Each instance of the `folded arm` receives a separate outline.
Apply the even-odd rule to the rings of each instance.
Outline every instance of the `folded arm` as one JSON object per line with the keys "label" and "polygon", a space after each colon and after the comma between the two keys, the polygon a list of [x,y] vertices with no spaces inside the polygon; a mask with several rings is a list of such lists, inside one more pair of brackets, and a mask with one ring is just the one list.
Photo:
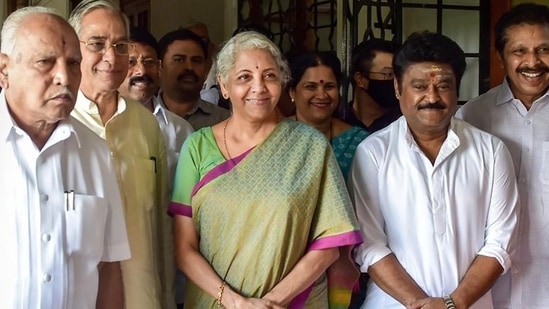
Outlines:
{"label": "folded arm", "polygon": [[294,298],[314,283],[339,256],[339,247],[333,248],[314,250],[310,251],[303,256],[294,267],[287,276],[282,279],[275,287],[264,296],[264,298],[272,301],[286,308]]}
{"label": "folded arm", "polygon": [[96,308],[107,309],[122,309],[125,305],[122,278],[122,274],[119,262],[101,262],[98,266],[99,281],[98,290],[98,294],[96,304]]}
{"label": "folded arm", "polygon": [[408,308],[417,300],[426,298],[427,295],[408,274],[394,255],[395,254],[390,254],[368,267],[368,273],[370,277],[381,289]]}
{"label": "folded arm", "polygon": [[451,296],[457,308],[468,308],[473,304],[481,297],[490,290],[495,282],[503,272],[503,268],[499,262],[495,258],[478,255],[475,259],[466,273],[463,279]]}
{"label": "folded arm", "polygon": [[213,299],[218,299],[218,294],[222,285],[224,286],[221,299],[222,305],[226,308],[252,308],[283,309],[268,299],[245,298],[235,291],[228,285],[224,284],[223,280],[219,277],[207,260],[203,257],[199,250],[199,242],[192,218],[184,216],[175,215],[174,234],[176,262],[179,269],[183,271],[189,280],[191,280],[201,289],[210,295]]}

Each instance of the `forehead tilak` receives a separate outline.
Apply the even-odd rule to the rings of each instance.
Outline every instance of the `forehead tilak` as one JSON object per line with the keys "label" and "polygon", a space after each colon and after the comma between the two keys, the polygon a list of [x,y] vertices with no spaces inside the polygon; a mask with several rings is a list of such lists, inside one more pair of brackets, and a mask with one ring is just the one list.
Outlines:
{"label": "forehead tilak", "polygon": [[422,69],[421,72],[423,73],[430,74],[428,75],[432,78],[446,76],[450,76],[453,74],[448,70],[443,68],[436,64],[432,64],[430,67]]}

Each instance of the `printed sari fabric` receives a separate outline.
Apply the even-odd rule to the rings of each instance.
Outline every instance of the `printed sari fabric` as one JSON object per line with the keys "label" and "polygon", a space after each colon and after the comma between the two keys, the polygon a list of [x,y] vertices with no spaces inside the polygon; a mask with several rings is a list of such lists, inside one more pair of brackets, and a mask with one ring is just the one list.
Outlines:
{"label": "printed sari fabric", "polygon": [[354,126],[346,130],[340,134],[332,138],[331,143],[338,163],[345,180],[347,180],[356,149],[358,145],[363,140],[368,136],[368,132],[359,127]]}
{"label": "printed sari fabric", "polygon": [[[321,133],[309,126],[290,120],[283,120],[265,141],[237,158],[225,161],[217,146],[211,128],[204,128],[192,134],[186,141],[182,149],[175,178],[174,194],[170,207],[170,213],[192,217],[200,240],[200,251],[220,277],[243,296],[261,298],[287,275],[307,251],[354,245],[361,241],[352,205],[332,150]],[[326,276],[322,276],[315,284],[293,300],[288,308],[328,308]],[[215,299],[189,281],[186,292],[185,306],[191,308],[215,308]]]}

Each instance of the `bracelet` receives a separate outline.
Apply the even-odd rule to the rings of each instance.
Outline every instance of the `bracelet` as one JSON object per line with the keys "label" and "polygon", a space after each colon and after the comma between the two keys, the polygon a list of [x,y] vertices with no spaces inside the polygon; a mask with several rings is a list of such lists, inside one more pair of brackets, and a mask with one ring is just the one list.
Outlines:
{"label": "bracelet", "polygon": [[225,286],[225,281],[223,281],[221,286],[219,288],[217,295],[217,299],[215,300],[215,304],[220,307],[223,307],[222,302],[222,298]]}
{"label": "bracelet", "polygon": [[454,302],[450,295],[442,297],[447,309],[456,309],[455,303]]}

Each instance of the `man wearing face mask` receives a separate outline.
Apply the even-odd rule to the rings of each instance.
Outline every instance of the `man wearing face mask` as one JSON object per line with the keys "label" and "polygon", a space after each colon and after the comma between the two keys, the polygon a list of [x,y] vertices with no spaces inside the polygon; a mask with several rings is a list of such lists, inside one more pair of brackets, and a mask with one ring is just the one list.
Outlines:
{"label": "man wearing face mask", "polygon": [[398,118],[402,115],[395,94],[393,82],[393,71],[392,64],[393,56],[396,51],[397,47],[395,43],[388,41],[374,38],[361,43],[354,48],[352,55],[352,66],[351,70],[352,78],[352,83],[354,88],[353,99],[348,105],[343,112],[343,120],[354,126],[361,126],[370,133],[380,130]]}

